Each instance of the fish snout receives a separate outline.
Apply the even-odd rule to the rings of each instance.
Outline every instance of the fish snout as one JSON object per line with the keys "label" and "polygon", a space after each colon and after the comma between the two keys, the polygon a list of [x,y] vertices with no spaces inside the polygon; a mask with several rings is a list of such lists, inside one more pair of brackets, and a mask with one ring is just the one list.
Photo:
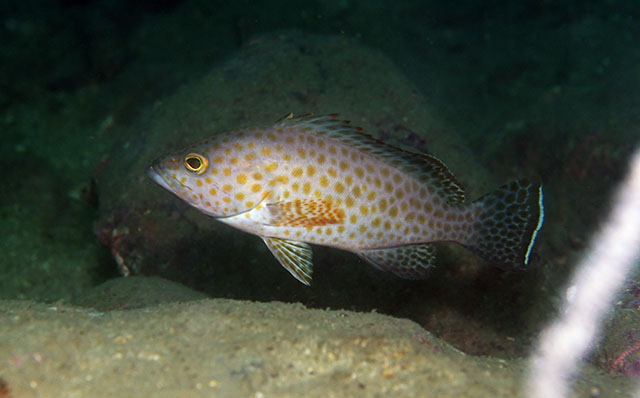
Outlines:
{"label": "fish snout", "polygon": [[165,189],[170,191],[174,191],[173,190],[163,176],[163,171],[158,168],[159,162],[155,162],[147,168],[146,171],[147,176],[156,183]]}

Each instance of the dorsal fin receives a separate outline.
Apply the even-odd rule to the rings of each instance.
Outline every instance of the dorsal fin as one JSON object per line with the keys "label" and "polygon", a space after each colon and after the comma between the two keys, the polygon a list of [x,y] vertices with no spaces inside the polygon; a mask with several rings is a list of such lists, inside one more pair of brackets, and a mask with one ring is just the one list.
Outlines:
{"label": "dorsal fin", "polygon": [[370,135],[363,132],[362,128],[352,126],[350,121],[338,119],[339,114],[317,115],[309,114],[295,117],[289,114],[277,122],[276,126],[291,127],[306,127],[311,129],[317,134],[325,136],[357,149],[362,150],[387,161],[393,165],[409,173],[424,184],[435,189],[438,194],[450,203],[463,203],[465,198],[464,189],[451,172],[440,160],[433,156],[410,152],[390,145]]}

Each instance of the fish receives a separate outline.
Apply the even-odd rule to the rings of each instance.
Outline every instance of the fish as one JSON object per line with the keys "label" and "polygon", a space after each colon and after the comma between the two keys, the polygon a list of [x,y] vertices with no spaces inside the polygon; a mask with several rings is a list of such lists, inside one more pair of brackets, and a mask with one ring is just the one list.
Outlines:
{"label": "fish", "polygon": [[434,156],[405,150],[383,142],[335,114],[295,116],[288,114],[273,125],[230,130],[158,158],[147,169],[147,174],[156,183],[199,211],[235,228],[259,236],[281,265],[294,277],[305,285],[311,285],[313,270],[311,243],[352,252],[379,270],[391,272],[405,279],[424,279],[436,264],[437,245],[441,242],[456,242],[488,262],[510,270],[523,269],[529,264],[533,247],[544,218],[542,183],[538,177],[527,177],[510,182],[470,203],[466,203],[464,188],[445,165]]}

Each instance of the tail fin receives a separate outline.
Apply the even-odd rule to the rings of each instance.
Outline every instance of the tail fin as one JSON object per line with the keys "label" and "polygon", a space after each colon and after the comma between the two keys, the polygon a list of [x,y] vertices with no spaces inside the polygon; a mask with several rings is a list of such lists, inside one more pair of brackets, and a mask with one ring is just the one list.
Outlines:
{"label": "tail fin", "polygon": [[542,226],[544,215],[542,185],[539,179],[529,178],[515,181],[503,186],[479,199],[472,204],[478,210],[472,232],[464,245],[482,258],[499,266],[510,269],[522,268],[528,264],[530,255],[538,232]]}

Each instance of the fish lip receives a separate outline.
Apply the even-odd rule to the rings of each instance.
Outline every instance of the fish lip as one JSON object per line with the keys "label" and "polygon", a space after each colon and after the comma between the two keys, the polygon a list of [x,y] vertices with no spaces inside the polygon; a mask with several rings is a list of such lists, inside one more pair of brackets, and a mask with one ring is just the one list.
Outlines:
{"label": "fish lip", "polygon": [[[182,189],[186,191],[191,192],[192,188],[186,185],[179,181],[172,178],[170,179],[165,177],[165,173],[164,175],[161,168],[160,170],[155,163],[147,168],[146,173],[151,179],[163,188],[172,193],[180,197],[179,193],[176,188],[176,186],[171,184],[176,184]],[[187,200],[189,203],[191,202]]]}
{"label": "fish lip", "polygon": [[162,173],[157,170],[154,165],[152,165],[147,168],[146,173],[149,178],[150,178],[159,185],[165,189],[171,191],[171,189],[169,183],[163,178]]}

